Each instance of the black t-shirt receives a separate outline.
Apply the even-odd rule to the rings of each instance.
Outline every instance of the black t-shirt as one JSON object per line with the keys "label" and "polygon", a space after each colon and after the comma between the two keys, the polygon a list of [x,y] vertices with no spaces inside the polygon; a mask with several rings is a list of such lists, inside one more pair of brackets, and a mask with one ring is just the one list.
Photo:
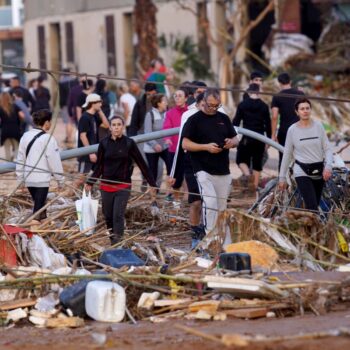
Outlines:
{"label": "black t-shirt", "polygon": [[[228,116],[220,112],[216,112],[216,115],[208,115],[201,111],[197,111],[185,124],[182,136],[189,139],[193,142],[200,144],[217,143],[221,148],[224,144],[226,138],[231,138],[237,135]],[[229,166],[229,150],[223,148],[223,151],[219,153],[213,154],[206,151],[190,152],[194,172],[202,171],[202,170],[212,175],[226,175],[230,173]]]}
{"label": "black t-shirt", "polygon": [[266,133],[266,137],[271,137],[271,122],[268,105],[260,99],[253,99],[248,96],[247,98],[238,105],[235,117],[233,121],[233,126],[239,126],[243,120],[243,128],[254,131],[260,134]]}
{"label": "black t-shirt", "polygon": [[284,94],[305,95],[302,91],[294,88],[285,89],[280,91],[281,92],[272,98],[271,108],[276,107],[279,109],[280,121],[279,132],[287,132],[288,128],[293,124],[299,120],[299,119],[295,112],[294,107],[295,103],[299,97],[289,97],[279,96],[279,94]]}
{"label": "black t-shirt", "polygon": [[83,111],[85,111],[85,108],[82,107],[85,103],[87,95],[85,92],[81,92],[78,97],[77,102],[77,106],[82,108]]}
{"label": "black t-shirt", "polygon": [[20,140],[21,134],[20,124],[21,122],[19,115],[20,109],[17,105],[13,104],[11,113],[9,116],[0,106],[0,123],[2,131],[1,138],[1,145],[3,145],[5,140],[8,139],[15,139],[18,141]]}
{"label": "black t-shirt", "polygon": [[[78,124],[78,147],[84,147],[84,146],[80,138],[81,133],[86,133],[86,135],[90,145],[97,144],[99,140],[98,139],[98,128],[101,123],[101,121],[96,116],[91,114],[87,112],[84,112],[81,117]],[[78,159],[81,161],[85,161],[89,160],[89,156],[83,156]]]}

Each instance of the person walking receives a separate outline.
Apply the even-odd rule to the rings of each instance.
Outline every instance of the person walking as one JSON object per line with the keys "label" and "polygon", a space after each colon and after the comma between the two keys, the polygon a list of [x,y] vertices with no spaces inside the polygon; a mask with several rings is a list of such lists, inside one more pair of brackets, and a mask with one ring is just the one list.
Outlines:
{"label": "person walking", "polygon": [[[135,161],[138,166],[151,187],[156,187],[156,184],[134,140],[124,135],[125,122],[123,118],[119,116],[113,116],[110,121],[110,129],[111,135],[103,139],[99,144],[97,155],[97,160],[94,172],[88,179],[85,188],[89,192],[97,180],[101,178],[100,186],[102,201],[102,209],[106,222],[107,228],[110,233],[110,238],[112,245],[118,243],[123,237],[124,231],[125,211],[130,194],[132,169],[132,162]],[[152,202],[155,202],[156,191],[152,188]]]}
{"label": "person walking", "polygon": [[218,218],[218,214],[226,209],[227,205],[227,201],[230,191],[232,179],[229,167],[229,149],[236,147],[238,144],[237,134],[228,116],[218,111],[221,105],[220,92],[216,89],[208,88],[204,94],[204,103],[203,110],[199,111],[190,118],[185,125],[182,135],[183,135],[182,147],[190,153],[193,169],[195,173],[202,198],[203,218],[206,234],[214,231]]}
{"label": "person walking", "polygon": [[[39,211],[45,204],[52,175],[58,183],[59,187],[62,188],[64,180],[62,165],[57,142],[53,136],[48,132],[51,126],[52,114],[49,110],[44,110],[35,111],[32,116],[35,127],[25,133],[20,140],[19,149],[16,162],[16,174],[18,183],[28,188],[34,202],[33,213]],[[32,223],[37,223],[46,218],[46,211],[42,211]]]}
{"label": "person walking", "polygon": [[69,76],[70,68],[63,68],[63,72],[67,73],[60,76],[59,83],[59,104],[61,109],[60,113],[65,127],[65,137],[64,141],[70,148],[74,144],[75,134],[76,125],[74,121],[70,116],[68,112],[68,101],[70,90],[73,86],[79,85],[78,79],[74,76]]}
{"label": "person walking", "polygon": [[24,122],[25,118],[25,115],[15,103],[13,103],[11,95],[6,92],[0,93],[0,120],[2,132],[1,133],[1,146],[4,146],[5,152],[5,157],[7,161],[12,161],[16,158],[19,145],[19,141],[21,137],[21,122]]}
{"label": "person walking", "polygon": [[21,90],[24,102],[30,110],[31,111],[33,111],[35,104],[35,100],[31,93],[30,94],[29,90],[22,86],[21,85],[20,80],[18,76],[15,76],[10,79],[10,88],[9,92],[12,96],[14,88],[15,89],[17,89]]}
{"label": "person walking", "polygon": [[51,97],[49,89],[47,88],[43,85],[44,79],[41,75],[36,80],[36,87],[34,90],[35,104],[33,108],[32,107],[32,112],[34,112],[41,109],[46,109],[50,110],[50,101]]}
{"label": "person walking", "polygon": [[[255,84],[259,85],[260,90],[260,92],[262,87],[263,81],[263,76],[261,72],[257,71],[252,71],[250,75],[249,85],[251,84]],[[247,91],[245,91],[243,95],[243,100],[244,100],[250,97]]]}
{"label": "person walking", "polygon": [[[158,169],[158,163],[160,158],[163,159],[166,166],[167,174],[168,176],[170,173],[171,165],[171,161],[170,156],[168,150],[168,146],[162,138],[160,139],[147,141],[144,145],[144,151],[150,169],[154,179],[157,179]],[[163,94],[156,94],[151,97],[151,101],[152,109],[146,114],[145,121],[145,127],[144,129],[146,134],[151,132],[158,131],[162,130],[163,126],[164,119],[164,115],[167,108],[167,97]],[[162,183],[157,183],[157,186],[160,187]]]}
{"label": "person walking", "polygon": [[324,129],[321,122],[312,119],[311,114],[311,103],[307,98],[302,98],[297,101],[295,105],[295,111],[300,120],[293,125],[288,129],[279,178],[279,189],[284,191],[287,187],[286,176],[292,158],[294,158],[293,174],[297,184],[298,189],[304,201],[305,209],[317,212],[321,197],[324,184],[331,177],[333,156],[331,147]]}
{"label": "person walking", "polygon": [[21,134],[22,136],[24,132],[28,131],[30,127],[34,127],[34,124],[29,109],[23,101],[23,97],[22,92],[20,89],[14,89],[13,92],[13,100],[15,105],[23,112],[24,116],[24,120],[21,120]]}
{"label": "person walking", "polygon": [[[300,95],[305,95],[302,91],[291,87],[291,80],[289,74],[284,72],[278,75],[277,80],[280,85],[281,89],[277,95],[273,96],[271,105],[272,111],[271,125],[272,131],[272,140],[277,142],[284,147],[288,129],[292,125],[299,120],[294,108],[295,103],[300,97]],[[279,170],[281,165],[283,155],[280,151],[279,156]],[[284,94],[293,95],[295,96],[283,96]],[[277,133],[277,127],[279,121],[279,128]]]}
{"label": "person walking", "polygon": [[[146,113],[152,108],[150,100],[153,95],[157,94],[156,85],[153,83],[146,83],[144,87],[144,93],[141,98],[137,100],[132,111],[130,124],[127,130],[127,134],[129,137],[144,134],[144,125]],[[162,182],[163,169],[163,165],[160,160],[158,175],[156,181],[158,183]],[[137,145],[146,162],[146,157],[144,153],[144,143],[138,143]],[[142,179],[141,190],[145,189],[147,185],[145,178],[141,175]]]}
{"label": "person walking", "polygon": [[129,92],[129,86],[125,83],[123,83],[120,87],[120,93],[119,108],[118,108],[125,120],[126,124],[126,130],[128,131],[131,121],[132,112],[136,102],[136,98]]}
{"label": "person walking", "polygon": [[[107,84],[106,80],[102,79],[99,79],[96,81],[94,93],[99,95],[102,101],[102,106],[101,108],[103,112],[107,119],[107,121],[110,116],[111,109],[110,106],[109,93],[107,89]],[[108,134],[108,129],[107,129],[101,125],[98,129],[99,138],[101,139],[107,136]]]}
{"label": "person walking", "polygon": [[[188,92],[184,89],[178,89],[174,94],[175,106],[166,112],[163,128],[164,130],[173,128],[180,127],[181,123],[181,119],[184,112],[186,112],[188,108],[186,104],[187,96]],[[172,135],[164,138],[165,142],[168,146],[171,162],[172,163],[174,159],[177,147],[179,140],[179,135]],[[184,176],[183,163],[182,166],[181,171],[179,175],[174,184],[173,188],[176,190],[180,189],[183,181]]]}
{"label": "person walking", "polygon": [[128,131],[128,137],[144,134],[144,123],[146,114],[151,108],[150,100],[151,96],[157,93],[156,85],[153,83],[146,83],[144,87],[144,93],[141,98],[137,100],[132,111],[131,120],[130,125]]}
{"label": "person walking", "polygon": [[92,79],[87,79],[82,81],[82,91],[78,97],[77,101],[76,110],[76,116],[78,123],[82,115],[85,110],[82,106],[85,104],[86,99],[89,94],[91,94],[94,89],[94,84]]}
{"label": "person walking", "polygon": [[[82,107],[86,109],[86,110],[82,115],[79,121],[78,126],[78,148],[88,146],[99,143],[98,129],[100,125],[107,130],[109,127],[109,123],[106,117],[101,108],[102,104],[102,100],[100,96],[91,92],[86,98],[85,104]],[[86,174],[90,172],[93,168],[94,164],[96,163],[97,157],[95,153],[85,156],[81,156],[79,159],[79,172],[82,174]]]}
{"label": "person walking", "polygon": [[[268,105],[261,100],[259,96],[259,84],[250,84],[247,92],[248,96],[239,104],[233,121],[233,125],[238,127],[242,123],[245,129],[253,131],[271,138],[271,122]],[[264,152],[266,147],[264,143],[247,136],[243,136],[237,148],[237,153],[236,162],[242,172],[244,177],[248,180],[251,174],[250,169],[251,164],[252,164],[254,187],[256,191],[258,189],[260,174],[262,167]]]}
{"label": "person walking", "polygon": [[182,164],[183,164],[184,176],[187,185],[188,193],[189,215],[189,222],[192,233],[192,238],[191,249],[194,249],[205,236],[205,231],[204,227],[201,223],[201,212],[202,208],[201,201],[202,201],[197,181],[194,172],[189,154],[189,152],[184,152],[182,145],[183,136],[182,132],[184,127],[189,119],[200,110],[202,110],[204,106],[204,93],[199,93],[198,96],[195,92],[196,98],[196,104],[187,110],[182,116],[179,134],[179,142],[172,165],[172,167],[169,179],[169,185],[172,186],[176,183],[176,178],[181,175]]}

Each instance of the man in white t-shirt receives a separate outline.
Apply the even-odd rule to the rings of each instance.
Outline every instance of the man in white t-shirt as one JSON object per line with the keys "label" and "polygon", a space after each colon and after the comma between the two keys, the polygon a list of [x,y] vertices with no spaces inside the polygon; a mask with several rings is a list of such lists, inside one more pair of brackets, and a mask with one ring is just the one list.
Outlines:
{"label": "man in white t-shirt", "polygon": [[129,94],[129,89],[128,85],[126,83],[122,84],[120,88],[121,94],[119,108],[125,120],[125,124],[127,128],[128,128],[131,122],[131,117],[134,106],[136,102],[136,98],[130,93]]}

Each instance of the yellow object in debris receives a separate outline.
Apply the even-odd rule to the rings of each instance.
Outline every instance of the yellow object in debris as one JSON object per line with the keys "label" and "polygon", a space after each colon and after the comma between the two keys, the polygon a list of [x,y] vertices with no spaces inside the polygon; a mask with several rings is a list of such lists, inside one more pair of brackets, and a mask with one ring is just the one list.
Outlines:
{"label": "yellow object in debris", "polygon": [[173,300],[178,298],[177,293],[181,291],[182,287],[177,285],[175,281],[174,280],[170,280],[169,282],[169,286],[171,289],[171,291],[172,293],[170,298],[173,299]]}
{"label": "yellow object in debris", "polygon": [[345,239],[343,235],[340,231],[337,231],[337,238],[340,250],[344,253],[345,253],[349,252],[349,248],[348,244]]}
{"label": "yellow object in debris", "polygon": [[226,253],[248,253],[251,257],[251,264],[253,268],[260,267],[271,269],[277,262],[278,258],[278,254],[273,248],[266,244],[259,241],[253,240],[245,241],[237,243],[230,244],[225,247]]}

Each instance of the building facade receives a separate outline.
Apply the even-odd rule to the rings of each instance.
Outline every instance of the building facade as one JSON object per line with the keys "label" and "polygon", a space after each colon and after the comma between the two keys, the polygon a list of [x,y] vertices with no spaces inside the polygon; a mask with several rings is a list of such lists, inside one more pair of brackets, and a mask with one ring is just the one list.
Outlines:
{"label": "building facade", "polygon": [[[97,74],[101,73],[126,78],[134,77],[136,72],[135,58],[135,46],[137,42],[137,38],[134,32],[134,24],[133,9],[136,1],[128,0],[31,0],[25,2],[24,44],[25,48],[25,62],[30,62],[32,67],[39,67],[44,69],[57,70],[68,67],[81,72],[92,74]],[[203,52],[214,73],[218,68],[218,57],[215,47],[209,49],[198,19],[191,11],[180,6],[177,1],[154,1],[158,9],[157,14],[157,32],[159,37],[167,38],[171,42],[171,38],[188,36],[192,38],[194,43],[202,44]],[[205,11],[205,15],[214,23],[221,21],[220,2],[212,1],[203,6],[203,2],[190,1],[191,5],[195,11]],[[164,47],[159,52],[167,65],[171,65],[174,53],[169,47]]]}
{"label": "building facade", "polygon": [[[23,28],[22,30],[23,22],[23,0],[0,0],[0,63],[5,65],[22,66],[23,64]],[[6,76],[13,72],[7,69],[2,69],[3,78],[6,78]]]}

